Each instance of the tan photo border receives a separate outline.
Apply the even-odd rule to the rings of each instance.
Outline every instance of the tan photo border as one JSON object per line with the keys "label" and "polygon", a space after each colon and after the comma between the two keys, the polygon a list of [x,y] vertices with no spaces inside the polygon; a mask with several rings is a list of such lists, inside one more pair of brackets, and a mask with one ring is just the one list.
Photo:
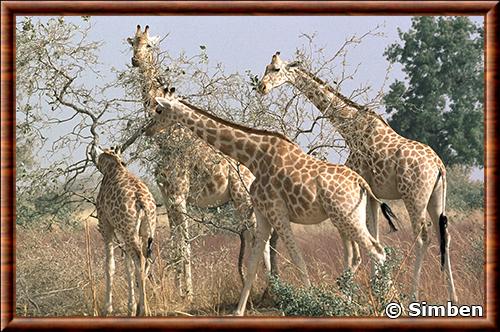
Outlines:
{"label": "tan photo border", "polygon": [[[499,244],[496,220],[497,144],[495,130],[497,126],[497,100],[494,91],[498,91],[498,1],[160,1],[116,1],[2,1],[1,6],[1,330],[87,330],[94,329],[135,330],[139,329],[170,330],[198,329],[203,330],[243,329],[274,330],[306,330],[343,328],[353,330],[406,328],[411,329],[498,329],[497,318],[497,285],[498,280],[497,249]],[[404,15],[468,15],[484,16],[485,20],[485,217],[486,260],[485,273],[486,299],[485,318],[451,318],[447,319],[427,318],[416,319],[404,318],[393,320],[386,318],[359,318],[355,317],[339,318],[263,317],[205,317],[183,318],[172,317],[118,318],[81,317],[69,318],[27,318],[15,316],[15,52],[14,37],[16,16],[27,16],[31,15],[261,15],[385,15],[389,16]]]}

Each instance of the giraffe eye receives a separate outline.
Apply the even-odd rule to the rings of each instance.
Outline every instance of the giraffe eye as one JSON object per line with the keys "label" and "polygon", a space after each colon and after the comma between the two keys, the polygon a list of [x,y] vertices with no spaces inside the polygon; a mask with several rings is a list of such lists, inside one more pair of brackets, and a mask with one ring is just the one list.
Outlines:
{"label": "giraffe eye", "polygon": [[272,70],[274,72],[279,72],[281,68],[277,67],[279,68],[274,67]]}
{"label": "giraffe eye", "polygon": [[163,110],[161,109],[163,108],[157,107],[155,111],[156,111],[157,114],[161,114]]}

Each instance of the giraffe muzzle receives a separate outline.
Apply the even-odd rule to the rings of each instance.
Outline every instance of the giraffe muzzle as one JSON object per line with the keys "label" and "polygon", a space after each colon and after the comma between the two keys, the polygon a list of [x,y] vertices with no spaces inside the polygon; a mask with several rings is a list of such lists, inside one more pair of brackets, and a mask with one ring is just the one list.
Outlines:
{"label": "giraffe muzzle", "polygon": [[264,94],[264,95],[268,93],[269,91],[266,84],[265,83],[261,83],[258,85],[258,89],[257,89],[259,93]]}
{"label": "giraffe muzzle", "polygon": [[139,61],[134,57],[132,57],[131,62],[133,67],[138,67],[139,65]]}

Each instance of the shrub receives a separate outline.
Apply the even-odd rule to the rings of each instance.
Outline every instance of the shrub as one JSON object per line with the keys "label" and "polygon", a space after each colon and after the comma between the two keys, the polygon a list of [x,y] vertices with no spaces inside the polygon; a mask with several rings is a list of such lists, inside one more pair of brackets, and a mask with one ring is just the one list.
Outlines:
{"label": "shrub", "polygon": [[469,255],[465,256],[465,265],[469,271],[475,275],[479,276],[483,274],[485,269],[485,264],[484,266],[485,261],[484,242],[483,234],[481,232],[479,238],[470,238],[470,247],[468,251]]}
{"label": "shrub", "polygon": [[463,211],[474,209],[482,209],[484,206],[484,182],[470,179],[471,167],[458,166],[449,167],[447,173],[447,206],[452,209]]}
{"label": "shrub", "polygon": [[306,288],[295,287],[281,280],[275,276],[270,276],[270,285],[278,308],[287,316],[356,316],[379,315],[390,300],[401,300],[405,298],[392,284],[392,275],[401,262],[401,254],[393,248],[386,248],[387,259],[384,265],[376,267],[377,271],[376,275],[370,280],[371,290],[364,292],[359,284],[355,282],[354,277],[351,271],[346,271],[337,278],[336,285],[320,286],[313,286]]}
{"label": "shrub", "polygon": [[358,296],[358,286],[353,283],[352,277],[352,273],[346,272],[338,278],[346,287],[342,289],[347,293],[335,291],[333,287],[317,287],[313,286],[306,288],[297,288],[281,280],[275,276],[270,277],[271,288],[275,297],[277,307],[287,316],[353,316],[357,314],[360,307],[353,299]]}

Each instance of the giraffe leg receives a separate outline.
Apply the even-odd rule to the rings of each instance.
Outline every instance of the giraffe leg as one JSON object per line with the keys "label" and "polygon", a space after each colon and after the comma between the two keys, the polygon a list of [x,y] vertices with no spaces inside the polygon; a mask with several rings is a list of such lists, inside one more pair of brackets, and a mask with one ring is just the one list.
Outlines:
{"label": "giraffe leg", "polygon": [[245,255],[246,257],[249,249],[249,244],[251,244],[252,243],[251,238],[252,237],[250,229],[244,229],[240,234],[240,247],[238,259],[238,271],[243,287],[245,280],[245,276],[243,268],[243,263]]}
{"label": "giraffe leg", "polygon": [[241,293],[239,303],[237,308],[234,314],[238,316],[243,316],[246,306],[251,288],[256,276],[257,272],[257,266],[262,257],[265,245],[268,239],[271,232],[271,227],[268,221],[257,211],[255,211],[256,219],[257,223],[256,228],[256,238],[252,248],[252,251],[249,259],[247,277],[244,283],[244,286]]}
{"label": "giraffe leg", "polygon": [[[372,236],[367,229],[366,226],[364,227],[357,225],[354,220],[353,222],[338,226],[346,229],[346,233],[350,234],[351,240],[356,243],[360,246],[369,254],[371,259],[374,263],[381,264],[385,262],[386,257],[385,252],[381,244],[374,238]],[[359,256],[359,250],[358,253]]]}
{"label": "giraffe leg", "polygon": [[[266,269],[271,276],[277,277],[279,273],[278,269],[277,260],[277,242],[279,238],[278,233],[273,229],[269,240],[266,244],[264,255],[264,261],[266,265]],[[259,302],[263,302],[269,296],[271,291],[270,289],[269,278],[267,278],[268,283]],[[268,257],[265,256],[268,255]]]}
{"label": "giraffe leg", "polygon": [[114,248],[113,242],[111,236],[107,236],[105,240],[105,249],[106,265],[105,282],[106,288],[105,301],[105,305],[103,315],[108,315],[112,314],[113,310],[112,301],[112,292],[113,278],[115,271]]}
{"label": "giraffe leg", "polygon": [[191,268],[191,246],[189,240],[188,221],[186,217],[187,212],[186,205],[186,195],[179,195],[175,197],[170,209],[172,223],[173,227],[171,239],[177,246],[176,250],[177,282],[179,286],[179,291],[181,296],[185,296],[191,302],[193,299],[193,290]]}
{"label": "giraffe leg", "polygon": [[346,234],[339,229],[339,231],[343,245],[344,255],[344,269],[353,271],[352,270],[353,251],[353,247],[351,246],[351,242],[347,236]]}
{"label": "giraffe leg", "polygon": [[[245,241],[251,237],[250,230],[255,229],[256,225],[256,219],[250,197],[248,192],[240,178],[232,174],[229,184],[229,192],[235,208],[235,215],[237,219],[244,223],[249,232],[244,233],[247,237],[242,239]],[[269,243],[266,243],[264,254],[264,262],[266,271],[271,272],[272,267],[271,263]],[[242,265],[240,268],[240,277],[244,280]],[[251,249],[244,243],[242,243],[242,248],[246,248]],[[246,252],[240,253],[240,256],[244,256]]]}
{"label": "giraffe leg", "polygon": [[[378,202],[374,198],[370,197],[368,198],[367,215],[367,226],[370,233],[378,242],[379,240],[379,228],[378,224],[379,216],[379,211],[380,207]],[[374,263],[372,259],[370,266],[371,266],[371,274],[373,277],[376,271]]]}
{"label": "giraffe leg", "polygon": [[[244,257],[249,257],[255,241],[255,229],[245,229],[240,235],[240,250],[238,264],[238,269],[243,285],[245,278],[243,268],[243,261]],[[271,242],[267,241],[264,248],[263,259],[266,271],[271,272],[270,253],[270,243]],[[251,244],[251,246],[248,245]]]}
{"label": "giraffe leg", "polygon": [[350,240],[348,236],[343,232],[339,230],[343,244],[344,254],[344,269],[347,269],[354,273],[356,272],[361,262],[361,257],[359,249],[359,245],[355,242]]}
{"label": "giraffe leg", "polygon": [[[430,199],[428,204],[427,209],[434,225],[435,233],[439,238],[439,220],[440,216],[444,209],[442,205],[443,199],[442,190],[443,190],[442,186],[438,184],[435,189]],[[450,258],[449,251],[450,253],[450,243],[451,239],[447,228],[445,228],[446,236],[446,244],[445,242],[446,250],[444,264],[444,271],[446,275],[448,292],[448,297],[449,301],[456,303],[458,302],[452,274]]]}
{"label": "giraffe leg", "polygon": [[279,274],[279,270],[277,260],[277,245],[279,238],[279,236],[275,229],[274,231],[273,229],[269,243],[270,249],[270,258],[269,256],[270,264],[270,269],[271,275],[277,276]]}
{"label": "giraffe leg", "polygon": [[374,198],[370,197],[369,197],[368,201],[367,212],[367,226],[370,233],[378,242],[379,240],[379,226],[378,228],[379,214],[380,207],[379,202],[377,202]]}
{"label": "giraffe leg", "polygon": [[413,299],[417,302],[418,298],[421,270],[427,249],[430,243],[429,230],[426,221],[426,211],[425,206],[422,206],[412,199],[404,199],[404,201],[412,223],[413,234],[416,236],[416,242],[415,247],[416,255],[414,269],[413,273],[412,294]]}
{"label": "giraffe leg", "polygon": [[[247,258],[250,250],[250,246],[248,244],[253,242],[255,239],[255,234],[253,234],[256,226],[255,215],[252,211],[250,217],[245,222],[247,227],[240,235],[240,250],[238,264],[238,270],[241,279],[244,284],[243,259],[246,255]],[[267,272],[271,272],[271,268],[270,247],[269,241],[267,241],[265,246],[264,253],[264,264]],[[235,200],[234,204],[236,208],[236,215],[239,220],[244,220],[242,211],[254,210],[247,205],[242,206],[241,203]]]}
{"label": "giraffe leg", "polygon": [[135,297],[136,284],[135,280],[134,263],[130,253],[127,252],[126,257],[127,280],[128,288],[128,316],[135,316],[137,311],[137,305]]}
{"label": "giraffe leg", "polygon": [[267,272],[270,273],[271,271],[271,262],[270,255],[271,251],[270,246],[270,241],[268,240],[265,245],[264,249],[263,258],[264,264]]}
{"label": "giraffe leg", "polygon": [[367,213],[368,205],[366,193],[361,195],[359,203],[355,205],[355,209],[351,211],[344,211],[342,215],[339,215],[339,212],[333,208],[336,204],[336,202],[332,202],[326,197],[323,202],[323,207],[333,224],[352,242],[356,242],[357,245],[352,244],[353,250],[353,261],[356,255],[356,260],[360,261],[360,257],[358,245],[362,247],[370,256],[371,260],[376,263],[381,264],[385,263],[386,255],[384,249],[377,239],[372,236],[368,230],[367,223]]}
{"label": "giraffe leg", "polygon": [[359,246],[356,242],[352,241],[351,240],[352,252],[353,250],[352,267],[352,272],[354,273],[356,272],[360,265],[362,260],[361,257]]}
{"label": "giraffe leg", "polygon": [[141,246],[136,241],[130,245],[129,254],[134,262],[135,272],[135,279],[138,290],[139,296],[139,302],[137,306],[137,316],[144,316],[148,310],[147,309],[146,299],[145,282],[145,258],[141,252]]}
{"label": "giraffe leg", "polygon": [[270,219],[270,223],[278,233],[279,237],[282,238],[290,255],[291,259],[295,266],[299,271],[301,280],[305,287],[310,287],[311,285],[306,265],[300,250],[294,238],[290,223],[287,216],[286,210],[283,209],[277,213],[273,219]]}
{"label": "giraffe leg", "polygon": [[182,230],[184,243],[182,249],[183,265],[183,269],[184,275],[186,296],[189,302],[193,302],[194,290],[193,292],[192,274],[192,270],[191,259],[192,255],[191,248],[191,244],[189,238],[189,226],[188,219],[184,218]]}

